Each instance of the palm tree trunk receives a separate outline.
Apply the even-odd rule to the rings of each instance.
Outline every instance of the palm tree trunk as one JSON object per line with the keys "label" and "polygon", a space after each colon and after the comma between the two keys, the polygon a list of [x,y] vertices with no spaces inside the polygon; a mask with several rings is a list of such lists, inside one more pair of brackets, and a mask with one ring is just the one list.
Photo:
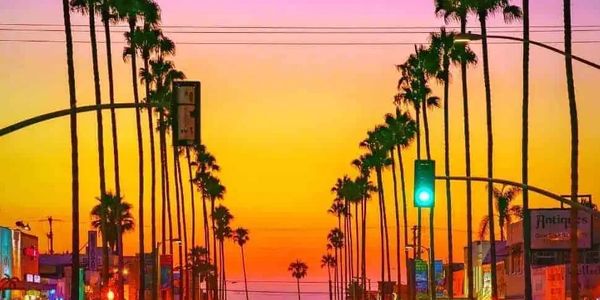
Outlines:
{"label": "palm tree trunk", "polygon": [[359,220],[358,202],[355,202],[355,219],[354,217],[355,224],[355,228],[356,236],[355,234],[356,258],[356,276],[358,277],[360,273],[360,246]]}
{"label": "palm tree trunk", "polygon": [[328,273],[328,280],[329,296],[329,300],[333,300],[332,286],[331,273],[331,269],[328,263],[327,267]]}
{"label": "palm tree trunk", "polygon": [[210,234],[208,222],[208,217],[209,219],[207,212],[206,197],[205,195],[202,191],[202,201],[203,217],[204,237],[204,247],[207,249],[208,253],[209,258],[210,256]]}
{"label": "palm tree trunk", "polygon": [[[417,160],[421,160],[421,134],[420,130],[421,126],[420,121],[420,109],[419,104],[415,105],[416,125],[417,152]],[[421,250],[421,233],[422,215],[422,211],[419,206],[417,209],[417,247],[414,248],[416,253],[418,253],[418,257],[420,257],[420,251],[416,251],[417,248]]]}
{"label": "palm tree trunk", "polygon": [[363,196],[363,200],[361,202],[361,206],[362,212],[361,210],[362,241],[362,255],[361,262],[362,264],[361,269],[361,273],[363,289],[363,296],[365,300],[367,296],[366,277],[366,229],[367,207],[367,198]]}
{"label": "palm tree trunk", "polygon": [[396,237],[396,260],[397,278],[398,286],[402,285],[401,284],[401,262],[400,247],[401,249],[400,242],[400,223],[399,210],[398,195],[397,186],[396,169],[396,165],[394,155],[394,151],[393,146],[390,150],[390,156],[392,164],[392,175],[393,179],[394,199],[395,215]]}
{"label": "palm tree trunk", "polygon": [[[75,110],[77,105],[73,55],[73,45],[71,29],[70,13],[70,9],[68,0],[63,0],[63,13],[66,41],[66,50],[68,73],[69,94],[70,114],[70,131],[71,153],[71,165],[72,215],[72,282],[79,282],[79,228],[79,177],[78,154],[77,119]],[[70,294],[72,299],[78,299],[79,295],[79,284],[72,284]]]}
{"label": "palm tree trunk", "polygon": [[196,213],[195,204],[194,189],[192,171],[192,167],[190,154],[189,147],[186,147],[186,154],[188,169],[188,175],[190,188],[191,206],[192,227],[191,236],[191,247],[192,249],[196,247]]}
{"label": "palm tree trunk", "polygon": [[178,159],[178,155],[176,145],[173,148],[173,170],[175,187],[176,215],[176,222],[177,236],[181,241],[178,245],[178,258],[180,269],[180,285],[179,290],[180,298],[184,296],[184,272],[183,255],[184,257],[183,244],[184,238],[182,234],[182,230],[181,221],[182,223],[181,204],[180,189],[178,181],[179,176]]}
{"label": "palm tree trunk", "polygon": [[[564,0],[563,12],[564,14],[565,65],[569,106],[571,133],[571,201],[577,202],[578,188],[578,156],[579,152],[578,148],[579,134],[576,99],[573,74],[572,57],[572,43],[571,20],[571,0]],[[578,249],[577,218],[578,212],[576,207],[572,206],[570,211],[571,229],[570,233],[571,239],[570,252],[571,270],[571,299],[579,299],[578,280]]]}
{"label": "palm tree trunk", "polygon": [[[138,223],[139,243],[140,261],[144,263],[144,184],[144,175],[143,152],[143,141],[141,125],[141,116],[140,109],[136,107],[136,129],[138,144],[138,154],[139,192]],[[134,101],[137,105],[139,103],[139,99],[137,81],[136,47],[132,39],[131,44],[131,66]],[[139,270],[139,287],[145,287],[145,279],[143,265],[141,262]],[[135,18],[129,18],[129,28],[131,36],[133,36],[136,21]],[[144,288],[139,288],[139,299],[144,299]]]}
{"label": "palm tree trunk", "polygon": [[339,284],[339,274],[338,272],[340,264],[339,262],[338,255],[338,248],[334,246],[336,264],[335,268],[334,277],[334,285],[336,297],[336,299],[340,299]]}
{"label": "palm tree trunk", "polygon": [[[404,239],[405,246],[408,243],[408,225],[407,214],[408,216],[407,207],[407,201],[406,188],[404,167],[402,155],[402,151],[400,145],[397,145],[397,150],[399,165],[401,181],[402,198],[403,212]],[[407,286],[411,286],[412,277],[410,276],[408,271],[409,261],[409,250],[405,247],[405,265],[407,269]],[[401,282],[398,284],[401,285]]]}
{"label": "palm tree trunk", "polygon": [[435,270],[435,253],[434,240],[435,242],[434,233],[434,207],[431,207],[430,210],[429,226],[430,250],[430,264],[429,278],[430,283],[431,299],[435,300],[437,295],[436,291]]}
{"label": "palm tree trunk", "polygon": [[165,164],[166,160],[165,153],[163,145],[164,136],[163,123],[163,114],[161,109],[157,109],[159,110],[159,119],[158,123],[159,135],[159,150],[160,160],[161,182],[161,238],[162,242],[161,247],[162,247],[161,252],[162,256],[166,254],[166,249],[167,235],[166,231],[167,219],[167,209],[169,209],[167,205],[167,200],[168,194],[166,190],[168,189],[168,185],[166,182],[167,176],[165,173]]}
{"label": "palm tree trunk", "polygon": [[529,119],[529,0],[523,0],[522,7],[523,5],[523,89],[522,120],[522,173],[523,193],[523,226],[524,238],[523,242],[524,246],[524,275],[525,281],[524,294],[526,300],[532,300],[531,270],[531,259],[530,248],[531,238],[530,234],[531,230],[531,220],[529,214],[529,196],[527,188],[528,184],[528,153],[529,131],[528,129]]}
{"label": "palm tree trunk", "polygon": [[[249,300],[248,289],[247,277],[245,259],[244,250],[243,246],[241,246],[242,262],[243,272],[244,278],[245,290],[246,300]],[[331,285],[330,287],[330,293],[331,291]]]}
{"label": "palm tree trunk", "polygon": [[[215,228],[214,209],[215,200],[214,198],[209,200],[211,200],[211,217],[212,225],[213,249],[213,253],[215,268],[215,277],[220,279],[219,274],[219,268],[220,264],[217,263],[217,248],[216,237]],[[215,298],[217,298],[218,292],[220,287],[217,280],[217,284],[214,288],[214,294]]]}
{"label": "palm tree trunk", "polygon": [[[467,280],[467,295],[468,299],[473,299],[474,294],[473,277],[473,255],[472,238],[473,234],[472,219],[472,194],[471,181],[467,179],[466,184],[466,198],[467,220],[467,266],[466,270]],[[467,178],[470,178],[471,174],[470,136],[469,117],[468,92],[467,73],[467,67],[466,62],[461,61],[461,78],[463,102],[464,135],[465,151],[465,171]],[[461,33],[465,35],[467,20],[465,16],[460,19],[461,27]]]}
{"label": "palm tree trunk", "polygon": [[221,243],[221,250],[222,270],[222,292],[223,296],[222,299],[227,300],[227,292],[226,273],[225,255],[224,248],[224,240],[222,240]]}
{"label": "palm tree trunk", "polygon": [[[148,107],[147,112],[148,124],[151,164],[151,240],[152,250],[156,247],[156,196],[156,162],[155,151],[154,130],[152,110],[152,107]],[[157,273],[156,266],[153,262],[152,275],[152,299],[157,299],[156,275]],[[150,104],[150,89],[149,82],[145,81],[146,102]],[[144,58],[144,66],[145,70],[149,70],[149,62],[148,58]],[[153,259],[154,263],[157,259]]]}
{"label": "palm tree trunk", "polygon": [[423,99],[422,103],[423,117],[423,122],[425,135],[426,155],[427,159],[429,160],[431,159],[430,142],[430,138],[428,122],[427,105],[426,99]]}
{"label": "palm tree trunk", "polygon": [[[444,128],[445,150],[445,173],[446,177],[450,176],[450,162],[449,129],[449,60],[448,53],[444,53],[443,63],[444,81]],[[453,298],[453,241],[452,216],[451,182],[447,178],[446,183],[447,217],[447,222],[448,230],[447,228],[448,240],[448,273],[447,288],[449,299]]]}
{"label": "palm tree trunk", "polygon": [[301,300],[300,291],[299,278],[296,278],[297,282],[297,288],[298,296],[298,300]]}
{"label": "palm tree trunk", "polygon": [[488,210],[490,235],[491,275],[492,299],[498,299],[497,287],[496,258],[495,231],[493,212],[493,183],[490,179],[493,178],[493,140],[492,117],[492,103],[490,82],[488,53],[487,40],[487,36],[486,15],[482,13],[479,13],[479,17],[482,35],[482,45],[484,77],[486,101],[487,145],[487,176],[490,180],[488,183]]}
{"label": "palm tree trunk", "polygon": [[[111,44],[109,12],[108,12],[107,8],[103,7],[102,12],[102,20],[104,27],[107,62],[108,72],[109,96],[110,104],[114,104],[114,88],[112,62],[112,51]],[[116,117],[115,109],[111,107],[111,122],[112,134],[113,148],[115,183],[115,192],[117,197],[120,197],[120,181],[119,158]],[[108,244],[104,242],[104,237],[103,236],[103,258],[102,281],[105,285],[108,281]]]}
{"label": "palm tree trunk", "polygon": [[[178,155],[177,160],[177,170],[179,185],[180,197],[181,207],[181,211],[183,226],[182,230],[183,234],[184,262],[184,266],[188,263],[188,249],[187,228],[187,224],[185,208],[185,199],[182,178],[182,174],[179,157]],[[187,274],[187,270],[185,267],[182,271],[182,278],[184,285],[184,295],[186,299],[189,299],[189,283]]]}

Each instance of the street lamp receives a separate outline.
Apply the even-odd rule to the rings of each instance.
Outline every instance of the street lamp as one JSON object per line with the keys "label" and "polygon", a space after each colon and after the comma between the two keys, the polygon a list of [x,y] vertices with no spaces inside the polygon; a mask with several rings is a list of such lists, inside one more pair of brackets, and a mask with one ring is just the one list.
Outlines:
{"label": "street lamp", "polygon": [[[482,40],[482,34],[476,34],[469,32],[467,33],[461,33],[456,35],[454,42],[457,43],[467,43],[471,41]],[[564,56],[567,54],[565,52],[559,49],[534,40],[529,40],[529,43],[549,50]],[[583,58],[579,57],[575,55],[571,55],[572,59],[580,62],[592,67],[596,69],[600,69],[600,65]],[[494,39],[501,39],[522,42],[524,41],[524,39],[517,37],[497,35],[487,35],[487,38]]]}
{"label": "street lamp", "polygon": [[20,221],[16,221],[15,224],[18,228],[24,231],[31,231],[31,228],[29,224],[24,222],[25,221],[18,220]]}

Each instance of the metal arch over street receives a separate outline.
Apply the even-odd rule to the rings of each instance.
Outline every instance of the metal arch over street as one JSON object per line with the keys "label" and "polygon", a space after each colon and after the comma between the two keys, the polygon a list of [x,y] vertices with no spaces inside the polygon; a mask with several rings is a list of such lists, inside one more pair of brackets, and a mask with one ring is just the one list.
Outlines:
{"label": "metal arch over street", "polygon": [[467,181],[490,182],[508,185],[522,188],[527,190],[547,197],[558,201],[565,204],[576,207],[600,218],[600,211],[597,211],[578,202],[574,202],[559,195],[543,189],[530,185],[525,185],[521,183],[503,179],[480,177],[454,176],[435,176],[436,180],[448,180]]}
{"label": "metal arch over street", "polygon": [[[21,121],[0,129],[0,137],[26,127],[45,121],[69,115],[72,109],[65,109],[40,115]],[[137,104],[133,103],[117,103],[113,104],[106,104],[83,106],[75,108],[76,113],[95,111],[99,109],[103,110],[115,108],[115,109],[136,108],[146,108],[150,106],[149,104],[145,103],[141,103]]]}

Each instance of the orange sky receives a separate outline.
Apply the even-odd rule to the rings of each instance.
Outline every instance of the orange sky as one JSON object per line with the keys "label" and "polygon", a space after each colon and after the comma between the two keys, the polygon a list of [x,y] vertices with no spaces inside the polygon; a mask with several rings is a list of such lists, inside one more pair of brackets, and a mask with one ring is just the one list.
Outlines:
{"label": "orange sky", "polygon": [[[337,221],[325,213],[333,197],[329,190],[337,178],[345,174],[356,175],[349,162],[361,153],[357,146],[367,130],[382,122],[384,113],[393,111],[392,100],[398,75],[393,65],[404,62],[413,46],[265,46],[179,45],[175,64],[192,80],[201,80],[203,85],[202,138],[223,168],[220,176],[228,190],[224,203],[235,215],[234,226],[248,227],[252,236],[247,249],[249,276],[256,278],[287,278],[287,263],[298,257],[308,262],[310,277],[322,278],[326,273],[320,270],[318,261],[325,248],[325,236]],[[0,225],[10,225],[19,219],[28,220],[40,239],[41,249],[45,251],[47,224],[34,221],[50,215],[66,220],[56,224],[56,251],[70,250],[70,156],[68,119],[64,118],[40,124],[0,138],[0,161],[2,181],[0,188]],[[369,1],[323,1],[292,5],[263,1],[251,7],[239,1],[199,3],[189,0],[174,5],[161,0],[164,23],[171,25],[287,25],[440,26],[443,22],[435,18],[431,2]],[[563,58],[543,50],[531,48],[531,140],[530,183],[560,193],[569,192],[569,129]],[[3,107],[0,111],[0,128],[31,116],[68,107],[64,43],[16,43],[0,42],[0,89]],[[521,45],[490,45],[495,141],[495,173],[497,177],[518,180],[520,176]],[[598,196],[600,192],[596,179],[600,168],[600,134],[594,121],[600,108],[595,93],[600,72],[575,62],[575,78],[580,124],[580,191]],[[95,114],[87,113],[79,116],[82,238],[89,225],[89,212],[98,193]],[[120,111],[118,115],[123,193],[137,214],[137,153],[133,111]],[[469,76],[471,107],[473,174],[483,176],[485,172],[485,113],[481,65],[472,68]],[[427,35],[335,36],[216,36],[171,34],[175,41],[375,41],[423,42]],[[41,23],[62,24],[62,12],[58,1],[0,2],[0,23]],[[462,107],[459,86],[451,85],[451,138],[452,174],[464,174]],[[77,44],[75,50],[78,101],[80,105],[93,103],[90,50],[87,45]],[[464,184],[453,184],[455,239],[455,260],[461,260],[465,234]],[[117,102],[131,102],[130,69],[120,58],[122,44],[114,43]],[[561,1],[553,0],[546,3],[532,3],[532,25],[560,25],[562,20]],[[444,188],[439,184],[436,226],[438,258],[447,259]],[[431,112],[432,155],[438,162],[438,173],[443,172],[442,110]],[[574,3],[574,24],[594,26],[600,8],[593,0]],[[62,33],[17,33],[0,31],[0,39],[63,39]],[[109,113],[104,113],[107,181],[112,187],[112,164]],[[485,186],[476,184],[474,191],[476,229],[485,209]],[[593,61],[600,61],[598,44],[575,44],[574,52]],[[231,278],[240,278],[238,249],[230,244],[228,260]],[[378,249],[375,229],[370,229],[371,274],[377,274]],[[104,102],[108,101],[103,47],[100,47],[100,61]],[[532,37],[541,41],[561,41],[561,34],[555,33],[532,33]],[[574,40],[598,40],[598,32],[574,32]],[[137,233],[126,235],[127,253],[137,251]],[[411,148],[405,158],[410,183],[415,150]],[[385,175],[388,207],[392,208],[391,173]],[[549,204],[534,195],[533,206]],[[73,16],[74,24],[85,24],[85,18]],[[76,39],[86,39],[87,33],[76,33]],[[371,218],[368,226],[375,228],[378,220]],[[410,209],[410,225],[414,224],[414,211]],[[459,83],[459,73],[455,71],[455,82]],[[441,96],[439,87],[434,85],[435,92]],[[480,45],[472,46],[479,53]],[[372,201],[371,212],[377,208]]]}

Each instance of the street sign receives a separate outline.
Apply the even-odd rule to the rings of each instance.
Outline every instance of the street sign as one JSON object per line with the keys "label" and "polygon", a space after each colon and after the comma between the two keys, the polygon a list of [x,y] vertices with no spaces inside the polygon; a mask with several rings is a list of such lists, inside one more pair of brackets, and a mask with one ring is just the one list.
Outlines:
{"label": "street sign", "polygon": [[433,208],[435,203],[435,161],[431,160],[415,160],[414,179],[414,203],[415,207],[426,208]]}
{"label": "street sign", "polygon": [[174,144],[178,146],[185,146],[200,145],[200,122],[201,85],[199,81],[178,81],[173,83],[173,92],[174,98],[172,111],[173,117],[173,134]]}
{"label": "street sign", "polygon": [[[542,250],[557,249],[561,249],[565,250],[570,248],[571,237],[570,214],[570,209],[530,209],[531,229],[531,249]],[[590,249],[592,246],[592,217],[590,213],[579,209],[577,221],[578,249]]]}

